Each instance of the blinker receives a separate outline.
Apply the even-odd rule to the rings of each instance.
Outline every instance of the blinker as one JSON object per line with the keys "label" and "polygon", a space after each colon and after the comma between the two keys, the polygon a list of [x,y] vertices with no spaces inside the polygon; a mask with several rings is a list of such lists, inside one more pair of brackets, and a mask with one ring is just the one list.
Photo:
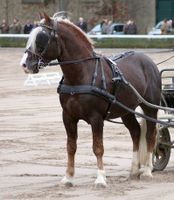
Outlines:
{"label": "blinker", "polygon": [[46,32],[42,31],[38,33],[36,37],[36,50],[39,52],[37,53],[42,53],[47,45],[49,40],[49,36]]}

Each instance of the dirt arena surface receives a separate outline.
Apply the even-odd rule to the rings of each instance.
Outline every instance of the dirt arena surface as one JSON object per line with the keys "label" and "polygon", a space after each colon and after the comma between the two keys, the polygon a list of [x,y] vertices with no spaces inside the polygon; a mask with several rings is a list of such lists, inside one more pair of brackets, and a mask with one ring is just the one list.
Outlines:
{"label": "dirt arena surface", "polygon": [[[59,98],[56,92],[57,88],[57,84],[32,86],[23,86],[27,76],[19,66],[20,59],[23,53],[24,49],[16,49],[0,48],[0,59],[1,63],[0,70],[0,200],[40,200],[44,199],[53,200],[100,200],[104,199],[111,200],[145,200],[149,199],[156,200],[170,200],[174,199],[174,154],[172,153],[168,166],[164,171],[153,173],[154,177],[152,181],[131,181],[128,179],[132,155],[132,142],[129,134],[126,128],[122,125],[105,122],[104,131],[104,143],[105,151],[104,160],[107,178],[108,187],[104,189],[98,189],[94,187],[94,183],[96,176],[96,159],[92,151],[92,136],[90,127],[82,120],[79,124],[79,130],[78,149],[76,155],[76,163],[75,186],[71,188],[62,187],[59,183],[65,173],[66,167],[66,136],[61,116],[61,108],[59,102]],[[151,57],[155,63],[162,61],[173,55],[174,51],[169,50],[149,49],[135,50],[141,51]],[[115,54],[125,51],[124,49],[97,49],[97,51],[107,55]],[[60,72],[59,66],[54,66],[43,70],[40,72]],[[165,67],[174,67],[174,59],[159,66],[159,70]],[[170,130],[172,136],[173,131]]]}

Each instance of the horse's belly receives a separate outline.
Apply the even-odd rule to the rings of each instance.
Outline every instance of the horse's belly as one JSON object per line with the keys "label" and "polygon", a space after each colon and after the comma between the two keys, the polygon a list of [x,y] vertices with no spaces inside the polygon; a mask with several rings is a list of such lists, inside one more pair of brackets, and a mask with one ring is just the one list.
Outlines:
{"label": "horse's belly", "polygon": [[64,97],[59,99],[61,99],[61,103],[63,110],[65,110],[68,114],[70,116],[73,118],[75,118],[78,120],[82,119],[83,120],[87,121],[89,123],[90,120],[95,114],[100,115],[103,117],[106,115],[107,108],[108,106],[108,102],[107,102],[101,97],[102,98],[93,95],[87,94],[82,94],[78,95],[61,95]]}
{"label": "horse's belly", "polygon": [[[89,123],[94,116],[95,115],[97,115],[104,119],[106,118],[113,119],[121,117],[127,114],[128,112],[124,109],[120,107],[115,104],[111,104],[110,108],[109,106],[109,102],[106,101],[99,97],[98,97],[91,95],[87,95],[83,94],[85,95],[63,95],[64,98],[61,99],[61,104],[63,109],[72,119],[79,120],[83,120]],[[135,102],[131,104],[131,102],[129,102],[129,106],[127,103],[126,106],[133,109],[136,107],[137,103],[135,103],[137,101],[133,101]],[[109,114],[106,112],[109,111]]]}

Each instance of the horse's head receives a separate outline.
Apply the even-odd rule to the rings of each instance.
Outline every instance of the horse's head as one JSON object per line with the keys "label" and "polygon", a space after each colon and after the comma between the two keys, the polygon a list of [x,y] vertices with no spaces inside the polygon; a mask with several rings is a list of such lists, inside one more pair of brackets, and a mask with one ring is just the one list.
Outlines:
{"label": "horse's head", "polygon": [[26,46],[26,50],[24,55],[20,63],[26,73],[38,73],[40,68],[44,66],[50,62],[50,61],[55,59],[58,58],[60,51],[59,52],[57,29],[56,31],[57,26],[56,22],[44,13],[44,18],[41,20],[40,25],[31,32]]}

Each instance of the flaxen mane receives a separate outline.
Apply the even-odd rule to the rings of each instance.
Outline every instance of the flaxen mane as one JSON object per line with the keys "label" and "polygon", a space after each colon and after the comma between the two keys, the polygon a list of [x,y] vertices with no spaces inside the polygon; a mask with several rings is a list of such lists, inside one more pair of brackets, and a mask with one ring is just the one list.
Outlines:
{"label": "flaxen mane", "polygon": [[52,18],[53,20],[59,22],[57,23],[61,23],[61,24],[66,26],[67,27],[71,30],[73,31],[71,32],[76,32],[78,36],[78,38],[85,42],[86,44],[87,45],[91,48],[93,49],[93,46],[94,42],[89,38],[88,37],[85,32],[84,32],[77,26],[68,19],[63,19],[59,17],[60,18]]}

